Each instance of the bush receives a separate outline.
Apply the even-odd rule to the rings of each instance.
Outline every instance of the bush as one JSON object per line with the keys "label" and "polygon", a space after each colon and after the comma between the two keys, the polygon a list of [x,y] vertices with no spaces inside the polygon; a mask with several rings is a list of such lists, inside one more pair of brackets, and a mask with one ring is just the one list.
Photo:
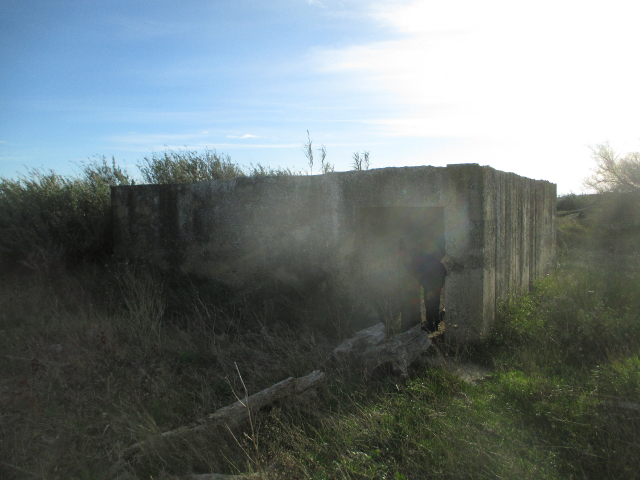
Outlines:
{"label": "bush", "polygon": [[576,368],[589,370],[595,366],[624,356],[629,352],[637,352],[640,347],[640,328],[637,312],[640,307],[640,269],[637,261],[629,257],[582,249],[578,258],[560,257],[563,264],[560,270],[543,281],[538,283],[534,291],[502,305],[493,330],[493,353],[507,364],[529,371],[541,371],[551,375],[559,374],[559,370]]}
{"label": "bush", "polygon": [[143,182],[150,184],[169,184],[186,183],[247,177],[282,176],[289,176],[299,174],[287,168],[277,168],[265,167],[260,164],[252,165],[245,171],[239,165],[232,162],[229,155],[219,154],[214,150],[205,150],[204,155],[194,151],[178,151],[168,150],[161,153],[154,152],[151,157],[146,157],[138,166],[142,174]]}
{"label": "bush", "polygon": [[233,163],[228,155],[219,154],[215,151],[206,150],[203,155],[193,151],[178,151],[168,150],[162,153],[154,152],[150,158],[146,157],[138,166],[142,174],[143,182],[151,184],[173,184],[237,178],[246,176],[246,174],[238,165]]}
{"label": "bush", "polygon": [[[80,175],[66,177],[49,170],[29,169],[26,174],[20,174],[17,180],[0,178],[0,260],[21,263],[33,269],[47,269],[54,265],[73,264],[84,261],[95,261],[111,254],[113,249],[113,229],[111,207],[110,187],[132,183],[132,179],[127,172],[118,166],[113,157],[110,165],[104,156],[81,163],[82,171]],[[167,151],[147,157],[138,165],[144,182],[154,184],[180,183],[248,177],[295,175],[290,169],[264,167],[259,164],[246,170],[233,163],[228,155],[220,155],[216,152],[207,150],[202,154],[192,151]]]}
{"label": "bush", "polygon": [[3,257],[20,262],[34,269],[50,266],[55,263],[73,263],[100,258],[111,253],[113,244],[110,191],[110,186],[128,184],[130,180],[128,174],[115,164],[115,158],[109,166],[105,157],[82,163],[82,174],[77,177],[64,177],[52,171],[28,170],[27,174],[21,174],[17,180],[0,178],[0,252]]}
{"label": "bush", "polygon": [[251,177],[279,176],[291,176],[300,174],[299,172],[295,172],[288,168],[283,168],[279,167],[275,169],[271,167],[265,167],[258,163],[257,165],[250,164],[252,165],[247,171],[247,175]]}

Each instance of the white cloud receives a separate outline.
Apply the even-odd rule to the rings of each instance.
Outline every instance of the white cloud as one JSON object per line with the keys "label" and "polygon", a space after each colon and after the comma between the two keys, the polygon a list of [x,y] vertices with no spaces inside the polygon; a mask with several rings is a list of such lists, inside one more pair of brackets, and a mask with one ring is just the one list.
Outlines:
{"label": "white cloud", "polygon": [[236,135],[227,135],[227,138],[241,139],[252,138],[260,138],[259,136],[250,134],[245,134],[240,136]]}
{"label": "white cloud", "polygon": [[[453,1],[434,8],[432,2],[418,1],[380,17],[395,25],[400,31],[411,34],[408,38],[323,52],[321,60],[326,71],[366,72],[371,76],[368,85],[391,93],[410,113],[399,122],[390,120],[389,127],[400,126],[398,133],[405,136],[407,123],[423,129],[423,137],[435,134],[466,135],[519,135],[530,129],[550,133],[569,127],[580,132],[591,125],[600,129],[605,122],[596,120],[618,111],[625,116],[624,107],[630,101],[637,106],[640,98],[636,92],[634,76],[627,65],[632,62],[634,40],[632,30],[622,35],[610,30],[608,35],[592,31],[607,20],[594,18],[600,12],[541,7],[533,11],[509,8],[512,3]],[[606,65],[613,62],[624,74],[615,76]]]}

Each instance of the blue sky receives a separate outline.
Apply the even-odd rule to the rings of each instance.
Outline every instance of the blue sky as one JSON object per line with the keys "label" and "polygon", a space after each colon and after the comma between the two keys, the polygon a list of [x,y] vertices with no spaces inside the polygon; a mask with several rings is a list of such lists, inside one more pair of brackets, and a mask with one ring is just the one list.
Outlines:
{"label": "blue sky", "polygon": [[558,193],[581,192],[581,182],[593,164],[588,147],[607,141],[619,152],[640,150],[640,93],[637,70],[640,45],[636,39],[638,10],[633,1],[468,1],[354,0],[192,1],[2,0],[0,12],[0,176],[13,177],[27,168],[40,167],[66,174],[78,171],[77,163],[95,155],[112,157],[137,175],[136,164],[144,157],[167,148],[216,149],[242,165],[257,164],[308,169],[302,149],[309,129],[315,147],[326,146],[328,160],[339,170],[349,170],[353,152],[369,150],[372,167],[476,163],[558,183]]}

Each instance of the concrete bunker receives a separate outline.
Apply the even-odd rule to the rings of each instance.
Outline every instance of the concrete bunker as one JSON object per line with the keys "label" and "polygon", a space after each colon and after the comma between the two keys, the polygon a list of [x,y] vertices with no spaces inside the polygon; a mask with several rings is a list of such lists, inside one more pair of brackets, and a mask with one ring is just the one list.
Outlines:
{"label": "concrete bunker", "polygon": [[116,256],[138,259],[168,270],[215,280],[237,289],[262,279],[302,291],[321,291],[327,301],[347,301],[362,326],[370,325],[403,309],[398,300],[400,239],[408,251],[447,256],[444,306],[448,337],[460,342],[474,342],[484,337],[491,327],[497,303],[528,290],[533,282],[546,273],[555,254],[555,185],[545,181],[533,180],[475,164],[463,164],[444,167],[410,167],[377,169],[361,172],[342,172],[313,176],[245,178],[191,184],[126,186],[112,188]]}

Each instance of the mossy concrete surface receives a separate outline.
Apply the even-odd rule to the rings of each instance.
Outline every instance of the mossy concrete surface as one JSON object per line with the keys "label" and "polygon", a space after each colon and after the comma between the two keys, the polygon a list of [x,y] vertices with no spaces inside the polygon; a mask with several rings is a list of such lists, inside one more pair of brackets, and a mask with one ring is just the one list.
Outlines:
{"label": "mossy concrete surface", "polygon": [[323,175],[244,178],[188,184],[127,186],[112,187],[116,256],[148,262],[169,271],[214,280],[240,290],[258,282],[273,284],[274,289],[319,297],[328,302],[346,300],[352,314],[363,325],[386,321],[400,311],[397,300],[403,272],[396,255],[401,238],[411,250],[426,250],[445,257],[448,270],[445,288],[447,337],[463,342],[478,341],[489,332],[497,302],[528,290],[533,281],[545,274],[555,255],[555,214],[556,186],[548,182],[529,179],[476,164],[463,164],[444,167],[408,167],[332,173]]}

